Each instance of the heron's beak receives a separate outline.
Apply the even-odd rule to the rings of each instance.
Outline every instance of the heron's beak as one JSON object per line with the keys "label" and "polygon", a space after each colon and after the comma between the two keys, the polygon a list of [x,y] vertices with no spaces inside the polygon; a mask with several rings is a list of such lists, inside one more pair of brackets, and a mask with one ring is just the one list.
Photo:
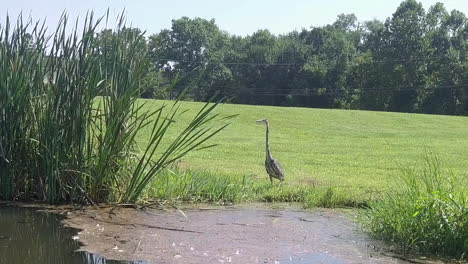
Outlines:
{"label": "heron's beak", "polygon": [[256,123],[263,123],[265,121],[263,120],[256,120]]}

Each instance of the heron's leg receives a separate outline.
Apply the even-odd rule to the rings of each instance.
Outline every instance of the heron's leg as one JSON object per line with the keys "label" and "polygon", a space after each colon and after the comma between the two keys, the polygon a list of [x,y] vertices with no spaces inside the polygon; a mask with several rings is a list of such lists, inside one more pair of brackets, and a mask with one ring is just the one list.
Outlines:
{"label": "heron's leg", "polygon": [[281,179],[280,182],[278,186],[278,187],[282,187],[281,186],[283,182]]}
{"label": "heron's leg", "polygon": [[269,175],[271,184],[273,184],[273,181],[271,175],[270,177]]}

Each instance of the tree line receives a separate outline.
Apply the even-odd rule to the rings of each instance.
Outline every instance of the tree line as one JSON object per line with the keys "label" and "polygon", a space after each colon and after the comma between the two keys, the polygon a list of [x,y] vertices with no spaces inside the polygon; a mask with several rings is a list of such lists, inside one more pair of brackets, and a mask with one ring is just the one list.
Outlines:
{"label": "tree line", "polygon": [[[407,0],[402,2],[393,14],[384,21],[375,20],[360,22],[354,14],[340,14],[334,23],[279,35],[272,34],[269,30],[259,30],[248,36],[237,36],[221,30],[213,20],[183,17],[172,21],[172,26],[146,38],[142,33],[141,50],[147,51],[145,79],[140,80],[144,90],[141,96],[149,98],[174,98],[182,95],[186,100],[206,101],[214,96],[229,97],[232,103],[264,105],[354,109],[460,115],[468,114],[468,19],[464,13],[456,10],[448,11],[442,3],[435,4],[426,11],[417,0]],[[114,33],[109,30],[99,33],[102,40]]]}

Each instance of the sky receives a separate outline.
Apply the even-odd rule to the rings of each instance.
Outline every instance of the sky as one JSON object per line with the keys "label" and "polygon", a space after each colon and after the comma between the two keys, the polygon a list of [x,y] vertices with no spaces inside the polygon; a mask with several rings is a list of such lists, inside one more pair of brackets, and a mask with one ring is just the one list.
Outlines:
{"label": "sky", "polygon": [[[183,16],[215,19],[217,25],[223,30],[235,35],[246,35],[251,34],[259,29],[267,29],[276,34],[282,34],[295,30],[328,24],[333,22],[340,13],[354,13],[360,21],[375,19],[383,20],[391,16],[402,0],[174,0],[170,1],[166,0],[0,0],[0,24],[4,23],[6,13],[14,17],[21,13],[31,16],[34,20],[46,18],[46,23],[49,28],[54,28],[62,12],[66,10],[70,17],[84,16],[88,10],[93,10],[99,15],[103,15],[108,8],[114,17],[125,9],[128,22],[144,30],[149,34],[157,33],[166,28],[170,28],[172,19],[176,19]],[[420,0],[426,10],[436,2],[443,2],[448,10],[457,9],[468,15],[468,0],[446,0],[440,1]]]}

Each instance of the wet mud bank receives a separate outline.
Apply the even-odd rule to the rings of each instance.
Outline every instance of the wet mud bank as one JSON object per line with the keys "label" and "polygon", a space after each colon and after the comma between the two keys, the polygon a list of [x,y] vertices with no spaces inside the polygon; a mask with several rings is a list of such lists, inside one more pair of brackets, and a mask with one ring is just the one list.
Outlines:
{"label": "wet mud bank", "polygon": [[76,238],[85,245],[80,249],[111,259],[124,260],[142,260],[146,263],[284,263],[290,264],[312,263],[448,263],[438,260],[430,260],[422,258],[404,258],[388,253],[388,247],[378,241],[372,240],[362,232],[353,220],[353,214],[332,210],[324,210],[304,211],[292,209],[273,209],[260,206],[251,207],[209,208],[185,208],[182,213],[177,210],[169,210],[147,209],[143,211],[129,208],[106,208],[65,211],[66,219],[62,221],[66,226],[81,229]]}

